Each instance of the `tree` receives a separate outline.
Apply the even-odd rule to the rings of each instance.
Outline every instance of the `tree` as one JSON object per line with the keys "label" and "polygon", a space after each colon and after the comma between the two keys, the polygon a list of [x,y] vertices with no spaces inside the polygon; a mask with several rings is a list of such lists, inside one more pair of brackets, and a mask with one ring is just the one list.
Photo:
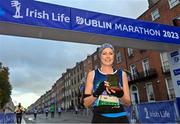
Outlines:
{"label": "tree", "polygon": [[12,88],[10,83],[9,80],[9,69],[7,67],[4,67],[0,68],[0,108],[3,108],[6,103],[9,102],[10,97]]}

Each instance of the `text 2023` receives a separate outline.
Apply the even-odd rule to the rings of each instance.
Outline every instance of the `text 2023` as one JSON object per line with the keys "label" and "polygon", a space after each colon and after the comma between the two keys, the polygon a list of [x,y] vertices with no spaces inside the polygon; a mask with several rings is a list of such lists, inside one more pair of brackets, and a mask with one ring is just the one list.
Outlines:
{"label": "text 2023", "polygon": [[179,34],[176,32],[169,31],[163,30],[163,37],[171,38],[175,39],[179,39]]}

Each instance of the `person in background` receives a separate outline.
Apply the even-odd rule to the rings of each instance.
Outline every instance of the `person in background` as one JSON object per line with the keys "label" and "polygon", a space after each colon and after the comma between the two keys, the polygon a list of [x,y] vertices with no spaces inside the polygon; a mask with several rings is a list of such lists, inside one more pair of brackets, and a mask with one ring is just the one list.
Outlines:
{"label": "person in background", "polygon": [[34,120],[36,120],[37,116],[37,112],[38,112],[36,108],[35,107],[33,112],[34,116]]}
{"label": "person in background", "polygon": [[54,118],[55,109],[55,105],[53,103],[50,108],[51,116],[51,118]]}
{"label": "person in background", "polygon": [[115,51],[113,46],[109,43],[105,43],[98,49],[100,60],[100,66],[99,68],[88,73],[87,80],[85,87],[84,100],[84,106],[87,107],[93,107],[93,114],[92,123],[128,123],[127,113],[125,111],[123,106],[130,106],[131,104],[127,74],[121,69],[117,70],[113,68],[113,64],[115,55]]}
{"label": "person in background", "polygon": [[78,114],[78,108],[75,104],[74,110],[75,108],[75,114]]}
{"label": "person in background", "polygon": [[48,114],[49,110],[47,106],[45,109],[46,119],[48,116]]}
{"label": "person in background", "polygon": [[21,103],[19,103],[18,106],[17,105],[15,109],[16,117],[17,124],[21,124],[23,112],[24,112],[24,109],[21,105]]}
{"label": "person in background", "polygon": [[59,118],[61,115],[62,109],[60,108],[62,107],[58,107],[58,112]]}

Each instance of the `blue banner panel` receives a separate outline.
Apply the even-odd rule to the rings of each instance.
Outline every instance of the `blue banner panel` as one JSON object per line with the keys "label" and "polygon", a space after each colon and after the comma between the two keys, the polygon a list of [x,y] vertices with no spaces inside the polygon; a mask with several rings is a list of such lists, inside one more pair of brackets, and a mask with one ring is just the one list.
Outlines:
{"label": "blue banner panel", "polygon": [[173,101],[169,101],[167,102],[161,102],[142,104],[138,104],[138,108],[139,118],[140,123],[175,123],[176,119],[176,115],[175,110],[174,103]]}
{"label": "blue banner panel", "polygon": [[176,100],[178,111],[180,116],[180,97],[177,97]]}
{"label": "blue banner panel", "polygon": [[4,113],[0,113],[0,124],[4,123]]}
{"label": "blue banner panel", "polygon": [[49,4],[31,0],[1,0],[0,5],[0,21],[12,22],[17,23],[30,25],[35,26],[50,27],[54,28],[69,29],[70,27],[70,8],[62,6],[52,5],[54,4]]}
{"label": "blue banner panel", "polygon": [[115,36],[121,37],[132,38],[143,40],[154,41],[158,42],[171,43],[180,44],[180,30],[179,28],[166,25],[158,24],[150,22],[146,22],[141,20],[130,19],[122,17],[115,16],[104,14],[76,9],[71,9],[72,31],[73,30],[74,30],[92,33],[99,34]]}
{"label": "blue banner panel", "polygon": [[46,27],[60,29],[65,29],[77,32],[77,31],[82,32],[98,34],[109,36],[132,39],[142,40],[145,42],[157,42],[175,44],[180,44],[180,31],[179,27],[165,25],[139,20],[132,19],[121,17],[105,14],[83,10],[67,7],[51,4],[30,0],[1,0],[0,5],[0,21],[5,22],[16,23],[20,24],[27,25],[42,27]]}
{"label": "blue banner panel", "polygon": [[6,113],[4,119],[4,123],[11,123],[11,124],[15,123],[15,113]]}

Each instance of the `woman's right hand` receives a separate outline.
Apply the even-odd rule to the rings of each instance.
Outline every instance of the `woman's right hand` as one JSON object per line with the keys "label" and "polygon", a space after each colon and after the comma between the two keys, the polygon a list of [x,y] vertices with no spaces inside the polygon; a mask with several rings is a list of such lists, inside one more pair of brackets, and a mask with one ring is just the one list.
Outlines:
{"label": "woman's right hand", "polygon": [[105,81],[101,82],[96,90],[93,94],[94,97],[99,97],[99,95],[101,95],[104,91],[105,89],[106,91],[106,87],[104,82]]}

